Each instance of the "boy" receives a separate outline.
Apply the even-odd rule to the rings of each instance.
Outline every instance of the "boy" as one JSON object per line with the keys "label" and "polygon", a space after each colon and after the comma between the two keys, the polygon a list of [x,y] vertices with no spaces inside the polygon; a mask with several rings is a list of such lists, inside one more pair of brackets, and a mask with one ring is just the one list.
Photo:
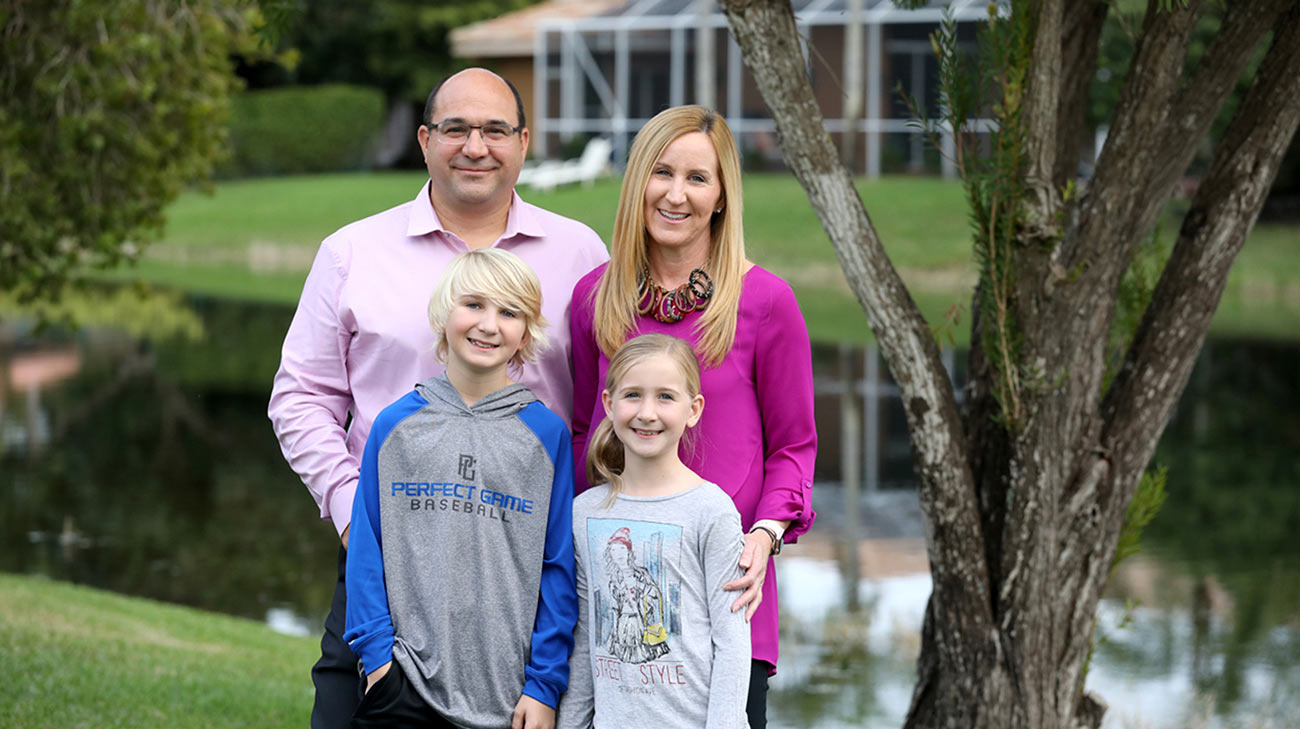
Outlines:
{"label": "boy", "polygon": [[571,445],[565,423],[508,374],[545,347],[540,287],[533,270],[508,251],[488,247],[461,254],[448,267],[428,306],[445,375],[423,382],[379,414],[366,442],[354,506],[346,569],[348,600],[345,638],[360,658],[367,688],[352,726],[453,726],[468,729],[551,729],[558,697],[566,688],[577,606],[571,522],[573,484]]}

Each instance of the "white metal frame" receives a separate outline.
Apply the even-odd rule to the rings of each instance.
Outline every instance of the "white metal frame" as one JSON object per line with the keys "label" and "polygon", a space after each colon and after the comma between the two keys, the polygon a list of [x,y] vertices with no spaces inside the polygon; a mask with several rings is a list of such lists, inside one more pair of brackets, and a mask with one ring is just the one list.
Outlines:
{"label": "white metal frame", "polygon": [[[621,165],[632,134],[649,119],[629,117],[629,95],[631,90],[630,33],[663,30],[670,59],[668,104],[686,104],[685,82],[688,29],[695,28],[695,47],[699,49],[702,37],[710,46],[709,33],[728,28],[725,17],[713,7],[713,0],[703,0],[677,15],[645,15],[657,0],[638,0],[621,15],[578,19],[548,19],[538,23],[534,41],[534,148],[540,157],[548,157],[551,134],[564,138],[580,133],[608,136],[613,140],[617,164]],[[882,41],[882,27],[891,24],[936,24],[944,18],[942,8],[901,10],[888,0],[861,14],[866,33],[865,55],[866,109],[851,127],[867,137],[861,152],[869,177],[881,175],[881,138],[886,133],[916,133],[908,118],[884,118],[881,107],[883,54],[902,50],[912,56],[911,80],[912,93],[920,95],[924,88],[923,58],[931,52],[929,44],[916,41]],[[738,45],[728,32],[726,63],[727,84],[725,110],[727,121],[736,137],[751,132],[775,132],[775,123],[769,118],[742,117],[743,66]],[[809,35],[813,27],[846,25],[846,13],[828,8],[835,0],[815,0],[795,15],[801,34]],[[588,39],[613,36],[613,81],[608,80],[593,55]],[[958,0],[952,4],[952,15],[961,22],[985,19],[987,4],[973,0]],[[593,88],[604,116],[588,118],[582,110],[586,82]],[[951,132],[942,131],[944,176],[956,174],[950,161],[953,143]],[[551,115],[549,90],[556,80],[560,86],[558,114]],[[826,118],[828,132],[843,132],[848,126],[844,118]],[[977,120],[973,128],[983,132],[993,127],[990,120]],[[719,109],[712,98],[692,100]],[[551,52],[558,52],[558,67],[551,67]],[[709,97],[712,88],[696,89]]]}

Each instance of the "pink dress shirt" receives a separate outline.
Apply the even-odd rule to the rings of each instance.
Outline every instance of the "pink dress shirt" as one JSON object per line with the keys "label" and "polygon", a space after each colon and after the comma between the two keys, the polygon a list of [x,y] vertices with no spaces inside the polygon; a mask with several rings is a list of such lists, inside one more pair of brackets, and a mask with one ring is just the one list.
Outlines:
{"label": "pink dress shirt", "polygon": [[[269,415],[286,459],[316,500],[322,519],[331,520],[340,536],[350,522],[361,454],[376,414],[422,381],[442,373],[427,315],[427,303],[446,265],[469,246],[441,225],[430,202],[428,182],[413,201],[343,227],[323,241],[304,286],[298,308],[287,333],[270,400]],[[530,205],[514,194],[505,231],[493,246],[512,251],[534,268],[541,281],[549,344],[536,363],[511,374],[568,423],[570,418],[571,384],[568,309],[574,282],[609,256],[599,236],[586,225]]]}
{"label": "pink dress shirt", "polygon": [[[701,387],[706,403],[700,422],[689,433],[681,449],[684,462],[704,479],[718,484],[734,501],[746,531],[759,519],[791,521],[783,540],[793,542],[810,528],[816,516],[810,504],[817,441],[810,346],[807,329],[791,287],[775,275],[755,265],[745,274],[739,306],[735,342],[720,365],[702,369]],[[574,389],[573,434],[577,491],[588,489],[585,473],[588,435],[605,417],[600,395],[610,360],[597,346],[594,334],[594,295],[605,268],[604,264],[578,281],[573,293],[570,323],[573,351]],[[778,612],[776,572],[770,561],[761,603],[751,622],[753,657],[776,665],[778,656]],[[695,311],[676,323],[666,325],[648,316],[638,317],[633,335],[656,332],[677,336],[695,345],[698,339],[694,327],[702,314]]]}

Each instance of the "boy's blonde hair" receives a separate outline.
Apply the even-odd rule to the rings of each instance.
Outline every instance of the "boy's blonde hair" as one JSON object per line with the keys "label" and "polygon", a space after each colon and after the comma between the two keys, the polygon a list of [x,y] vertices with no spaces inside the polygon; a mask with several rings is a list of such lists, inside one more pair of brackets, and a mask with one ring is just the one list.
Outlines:
{"label": "boy's blonde hair", "polygon": [[[691,346],[685,340],[665,334],[652,333],[639,336],[627,341],[612,357],[606,373],[605,390],[612,393],[617,389],[621,381],[633,367],[657,356],[666,356],[676,364],[685,381],[687,398],[694,398],[701,393],[701,379],[699,361]],[[606,505],[611,504],[622,486],[620,477],[624,469],[624,446],[614,433],[612,421],[607,417],[597,427],[589,440],[586,469],[587,481],[593,486],[608,482],[610,487]]]}
{"label": "boy's blonde hair", "polygon": [[480,297],[501,308],[511,309],[522,315],[525,323],[525,335],[522,345],[509,362],[517,367],[525,362],[534,362],[537,356],[547,345],[546,330],[548,323],[541,313],[542,301],[541,285],[534,271],[515,254],[497,248],[482,248],[458,254],[447,267],[428,304],[428,317],[436,338],[436,354],[440,362],[446,363],[448,345],[445,330],[450,313],[459,301],[468,296]]}

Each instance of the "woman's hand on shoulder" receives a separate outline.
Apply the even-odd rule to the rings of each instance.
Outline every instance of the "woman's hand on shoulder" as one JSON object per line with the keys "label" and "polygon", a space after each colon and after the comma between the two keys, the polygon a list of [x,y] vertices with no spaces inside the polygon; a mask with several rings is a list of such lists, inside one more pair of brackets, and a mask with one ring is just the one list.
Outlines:
{"label": "woman's hand on shoulder", "polygon": [[762,601],[762,590],[768,567],[772,546],[769,536],[763,530],[757,530],[744,535],[744,547],[738,564],[746,572],[742,576],[724,585],[724,590],[733,591],[742,590],[742,593],[731,606],[732,613],[746,606],[745,620],[749,623]]}

